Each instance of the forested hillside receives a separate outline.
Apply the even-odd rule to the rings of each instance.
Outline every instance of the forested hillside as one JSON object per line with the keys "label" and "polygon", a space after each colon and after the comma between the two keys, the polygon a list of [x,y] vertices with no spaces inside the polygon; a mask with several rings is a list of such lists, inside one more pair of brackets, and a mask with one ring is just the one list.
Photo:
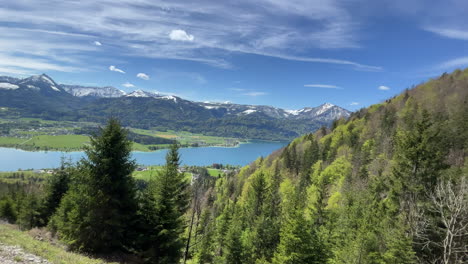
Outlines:
{"label": "forested hillside", "polygon": [[285,148],[265,158],[261,158],[242,169],[240,173],[218,180],[214,189],[205,194],[203,209],[196,209],[200,216],[195,233],[197,241],[193,243],[193,253],[196,263],[415,263],[468,263],[468,257],[468,163],[466,158],[468,146],[468,70],[459,70],[418,86],[384,102],[356,112],[349,119],[336,121],[332,130],[323,129],[295,140]]}
{"label": "forested hillside", "polygon": [[166,165],[148,181],[136,180],[131,176],[136,164],[131,158],[129,135],[114,118],[92,140],[85,157],[77,164],[63,164],[44,185],[30,180],[27,184],[8,186],[0,197],[0,218],[26,229],[40,227],[55,234],[69,249],[125,263],[248,263],[260,264],[363,263],[456,263],[468,263],[468,160],[468,69],[444,75],[378,104],[354,113],[349,119],[336,121],[331,129],[324,127],[316,132],[296,139],[286,147],[241,169],[214,176],[209,174],[206,168],[196,168],[190,181],[181,170],[177,144],[173,144],[166,157]]}

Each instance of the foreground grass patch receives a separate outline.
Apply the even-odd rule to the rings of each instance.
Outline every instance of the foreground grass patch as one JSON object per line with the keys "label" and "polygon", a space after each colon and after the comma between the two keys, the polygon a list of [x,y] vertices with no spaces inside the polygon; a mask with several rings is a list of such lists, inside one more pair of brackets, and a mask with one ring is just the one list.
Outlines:
{"label": "foreground grass patch", "polygon": [[8,245],[19,246],[23,248],[27,252],[41,257],[49,261],[54,264],[99,264],[110,263],[101,260],[93,259],[87,257],[76,253],[69,252],[58,246],[52,245],[46,242],[36,240],[26,233],[15,229],[12,225],[0,224],[0,242]]}

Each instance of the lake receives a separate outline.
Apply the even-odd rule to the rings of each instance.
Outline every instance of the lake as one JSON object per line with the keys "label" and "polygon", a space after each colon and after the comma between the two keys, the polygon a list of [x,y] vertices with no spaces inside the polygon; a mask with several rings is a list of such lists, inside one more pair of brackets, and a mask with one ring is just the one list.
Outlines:
{"label": "lake", "polygon": [[[236,165],[246,165],[255,160],[261,156],[266,156],[286,145],[289,142],[266,142],[261,141],[241,144],[237,147],[230,148],[222,147],[212,147],[184,148],[180,149],[181,161],[181,165],[186,165],[207,166],[216,163]],[[70,158],[75,162],[85,155],[83,152],[72,152],[42,151],[33,152],[7,148],[0,148],[0,171],[11,171],[31,169],[54,168],[58,167],[62,157]],[[138,164],[147,165],[161,165],[165,163],[165,156],[168,150],[164,149],[151,152],[133,152],[133,157]]]}

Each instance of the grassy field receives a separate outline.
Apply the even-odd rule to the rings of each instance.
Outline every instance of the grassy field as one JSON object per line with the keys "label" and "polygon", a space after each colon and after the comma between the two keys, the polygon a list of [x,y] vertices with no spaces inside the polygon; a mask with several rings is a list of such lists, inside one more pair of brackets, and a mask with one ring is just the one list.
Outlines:
{"label": "grassy field", "polygon": [[[139,179],[143,180],[148,181],[153,177],[160,171],[164,168],[161,166],[149,166],[147,171],[134,171],[132,175],[135,179]],[[191,178],[193,173],[185,172],[185,176],[189,181]]]}
{"label": "grassy field", "polygon": [[200,134],[196,134],[184,131],[174,131],[170,130],[165,132],[153,130],[145,130],[141,129],[131,128],[133,132],[145,135],[155,136],[164,138],[169,139],[173,139],[177,140],[180,144],[187,145],[197,144],[216,145],[220,146],[227,145],[231,145],[235,142],[238,142],[238,140],[233,138],[217,137],[211,136],[207,136]]}
{"label": "grassy field", "polygon": [[216,176],[216,177],[220,175],[221,174],[223,174],[221,170],[212,168],[209,168],[207,169],[210,176]]}
{"label": "grassy field", "polygon": [[89,142],[89,137],[80,135],[59,135],[55,136],[47,135],[43,135],[39,136],[35,136],[29,141],[23,144],[33,145],[37,146],[41,148],[45,148],[47,147],[55,149],[77,149],[81,148]]}
{"label": "grassy field", "polygon": [[[9,128],[2,133],[2,127],[0,127],[0,147],[18,148],[31,151],[40,150],[48,150],[71,151],[81,150],[89,141],[89,137],[82,135],[76,135],[76,129],[82,127],[95,127],[99,124],[84,122],[54,121],[44,120],[33,118],[22,118],[18,119],[0,119],[0,125]],[[168,131],[164,132],[160,131],[129,128],[130,131],[138,134],[177,140],[182,146],[237,146],[238,139],[220,137],[208,136],[181,131]],[[150,145],[145,145],[134,142],[133,150],[138,151],[151,151],[155,149],[167,148],[168,144]]]}
{"label": "grassy field", "polygon": [[76,253],[68,252],[61,246],[53,245],[47,242],[36,240],[27,233],[16,229],[14,226],[6,224],[0,224],[0,243],[14,246],[18,246],[22,248],[27,252],[41,257],[54,264],[97,264],[110,263],[102,260],[92,259]]}
{"label": "grassy field", "polygon": [[0,145],[16,145],[21,143],[25,141],[25,139],[12,137],[0,137]]}
{"label": "grassy field", "polygon": [[89,141],[89,137],[84,136],[80,135],[40,135],[29,138],[0,137],[0,146],[18,148],[26,150],[53,150],[70,151],[82,149]]}

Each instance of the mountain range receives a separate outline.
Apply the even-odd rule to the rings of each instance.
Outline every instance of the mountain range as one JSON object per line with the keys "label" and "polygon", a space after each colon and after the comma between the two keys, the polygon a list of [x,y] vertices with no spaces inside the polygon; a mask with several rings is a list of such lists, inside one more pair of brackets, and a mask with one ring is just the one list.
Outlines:
{"label": "mountain range", "polygon": [[228,102],[199,102],[187,100],[179,97],[140,90],[136,90],[128,93],[111,86],[99,87],[59,84],[46,74],[41,74],[22,79],[6,76],[0,76],[0,105],[3,109],[0,113],[0,117],[35,117],[53,120],[104,122],[108,117],[113,116],[119,118],[124,125],[148,129],[169,130],[181,130],[210,135],[255,139],[274,140],[290,139],[315,130],[322,126],[330,125],[333,120],[348,117],[351,112],[338,106],[328,103],[323,104],[317,107],[307,107],[297,110],[288,110],[269,106],[236,104]]}

